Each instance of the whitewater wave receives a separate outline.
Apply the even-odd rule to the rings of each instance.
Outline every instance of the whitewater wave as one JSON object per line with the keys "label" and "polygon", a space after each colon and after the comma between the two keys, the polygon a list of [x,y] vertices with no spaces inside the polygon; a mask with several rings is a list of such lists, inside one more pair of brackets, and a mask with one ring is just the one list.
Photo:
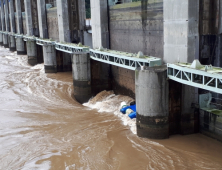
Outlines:
{"label": "whitewater wave", "polygon": [[115,95],[113,91],[106,91],[104,90],[96,95],[95,97],[89,100],[89,102],[83,104],[83,105],[93,109],[97,109],[99,113],[100,112],[111,112],[113,113],[120,118],[125,126],[129,126],[132,133],[136,134],[136,119],[130,119],[127,114],[123,114],[120,112],[121,106],[121,102],[126,102],[127,106],[128,105],[135,100],[134,99],[130,97],[122,95]]}

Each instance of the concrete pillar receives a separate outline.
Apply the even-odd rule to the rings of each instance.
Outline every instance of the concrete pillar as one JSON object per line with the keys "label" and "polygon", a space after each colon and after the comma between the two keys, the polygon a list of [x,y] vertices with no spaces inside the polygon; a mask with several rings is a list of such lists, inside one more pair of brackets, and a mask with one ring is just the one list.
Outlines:
{"label": "concrete pillar", "polygon": [[169,137],[168,106],[168,83],[166,77],[167,77],[166,66],[159,66],[157,67],[147,67],[143,70],[139,69],[141,68],[136,69],[135,74],[136,95],[137,113],[137,118],[136,122],[137,126],[137,135],[140,137],[144,137],[154,139],[163,139]]}
{"label": "concrete pillar", "polygon": [[[48,44],[43,46],[43,53],[44,63],[45,73],[55,73],[57,72],[57,68],[56,53],[55,46],[51,44]],[[46,7],[45,0],[37,0],[38,13],[39,25],[40,37],[44,39],[47,39],[48,37],[47,18],[46,17]]]}
{"label": "concrete pillar", "polygon": [[[3,0],[0,0],[1,8],[1,21],[2,31],[5,31],[5,23],[4,10]],[[2,38],[2,45],[4,45],[4,34],[1,34]]]}
{"label": "concrete pillar", "polygon": [[[3,1],[2,5],[3,4],[4,11],[3,15],[4,13],[5,25],[5,31],[8,32],[10,31],[9,19],[8,6],[8,1]],[[4,34],[3,37],[3,44],[5,48],[9,48],[9,40],[8,35]]]}
{"label": "concrete pillar", "polygon": [[33,66],[37,64],[38,63],[37,56],[37,50],[36,41],[34,40],[29,40],[26,42],[27,48],[27,53],[28,59],[28,63]]}
{"label": "concrete pillar", "polygon": [[[17,32],[18,34],[22,34],[24,33],[23,30],[22,15],[21,4],[21,0],[15,0],[16,5],[17,23]],[[25,42],[23,40],[23,38],[21,38],[17,37],[16,40],[16,46],[17,54],[20,55],[24,55],[28,53],[26,53]]]}
{"label": "concrete pillar", "polygon": [[[32,15],[31,0],[24,0],[25,9],[26,23],[27,35],[29,36],[33,36],[33,28]],[[38,62],[37,56],[37,52],[36,41],[31,40],[27,40],[26,45],[27,48],[28,62],[30,65],[36,65]]]}
{"label": "concrete pillar", "polygon": [[85,44],[84,39],[85,21],[86,17],[86,14],[85,7],[86,9],[85,5],[85,1],[79,0],[78,1],[78,6],[79,22],[79,26],[80,42],[83,44]]}
{"label": "concrete pillar", "polygon": [[91,92],[91,79],[90,58],[88,54],[74,54],[72,58],[73,76],[74,94],[75,99],[79,102],[82,103],[86,102],[92,97]]}
{"label": "concrete pillar", "polygon": [[59,35],[59,41],[62,42],[70,42],[70,34],[69,23],[68,6],[67,0],[59,0],[55,1],[57,2],[57,13],[58,19]]}
{"label": "concrete pillar", "polygon": [[47,20],[46,15],[46,7],[45,0],[37,0],[38,15],[39,25],[40,37],[46,39],[48,38]]}
{"label": "concrete pillar", "polygon": [[[2,21],[1,18],[2,20],[1,15],[1,0],[0,3],[0,30],[3,31],[2,25]],[[4,34],[0,33],[0,45],[3,45],[3,35]]]}
{"label": "concrete pillar", "polygon": [[165,63],[189,62],[192,62],[195,58],[195,56],[199,56],[199,29],[198,25],[199,21],[199,1],[183,0],[178,1],[174,0],[164,0],[164,51],[164,55],[163,59]]}
{"label": "concrete pillar", "polygon": [[43,48],[44,63],[45,73],[55,73],[57,72],[57,68],[56,53],[55,47],[54,45],[46,44],[48,45],[44,45]]}
{"label": "concrete pillar", "polygon": [[[10,0],[9,3],[10,19],[11,33],[16,33],[15,18],[14,2],[13,0]],[[9,45],[10,51],[16,51],[16,43],[15,38],[14,36],[10,36],[10,40],[9,44],[10,43]]]}
{"label": "concrete pillar", "polygon": [[109,48],[109,39],[108,20],[107,1],[105,0],[92,0],[90,1],[91,7],[91,16],[92,30],[92,34],[93,48],[97,48],[101,47],[101,46],[105,48]]}
{"label": "concrete pillar", "polygon": [[[186,62],[192,63],[194,59],[199,59],[199,1],[185,0],[179,0],[181,1],[173,0],[164,0],[164,32],[164,55],[163,59],[165,63],[169,63]],[[181,99],[182,97],[181,108],[181,123],[180,129],[182,134],[189,134],[195,132],[195,128],[197,121],[195,122],[196,117],[194,111],[191,107],[192,103],[197,103],[198,101],[195,95],[195,91],[198,91],[194,87],[190,87],[186,85],[182,85],[182,94]]]}
{"label": "concrete pillar", "polygon": [[24,0],[25,8],[26,23],[27,35],[29,36],[33,36],[33,30],[32,17],[31,4],[31,0]]}

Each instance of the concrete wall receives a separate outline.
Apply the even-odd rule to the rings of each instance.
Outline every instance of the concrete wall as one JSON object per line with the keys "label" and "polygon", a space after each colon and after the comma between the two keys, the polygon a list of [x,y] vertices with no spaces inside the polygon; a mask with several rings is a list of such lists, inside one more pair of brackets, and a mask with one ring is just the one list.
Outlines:
{"label": "concrete wall", "polygon": [[47,17],[48,29],[48,33],[50,39],[51,37],[51,39],[59,41],[59,36],[58,23],[57,12],[57,8],[55,7],[53,8],[51,8],[47,10]]}
{"label": "concrete wall", "polygon": [[128,3],[120,4],[110,7],[109,16],[110,14],[110,29],[109,27],[110,33],[110,44],[111,49],[130,52],[137,53],[141,50],[144,54],[153,56],[163,58],[163,0],[150,0],[148,1],[143,1]]}
{"label": "concrete wall", "polygon": [[[110,6],[109,13],[110,20],[109,24],[110,38],[110,48],[114,50],[124,51],[128,52],[137,53],[140,51],[147,55],[163,58],[163,0],[151,0],[147,1],[143,1],[119,4],[118,5]],[[135,72],[130,70],[114,66],[111,67],[112,77],[112,87],[115,93],[127,95],[135,98]]]}
{"label": "concrete wall", "polygon": [[112,79],[111,84],[112,82],[112,88],[116,94],[120,94],[129,96],[133,98],[135,98],[135,71],[115,66],[111,66]]}

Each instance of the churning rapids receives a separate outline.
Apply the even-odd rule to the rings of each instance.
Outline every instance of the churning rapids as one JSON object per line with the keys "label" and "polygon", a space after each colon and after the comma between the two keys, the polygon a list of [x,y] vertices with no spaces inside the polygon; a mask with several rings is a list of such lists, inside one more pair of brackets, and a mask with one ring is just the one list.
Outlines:
{"label": "churning rapids", "polygon": [[102,92],[84,106],[77,103],[72,97],[73,90],[71,73],[45,74],[43,64],[32,67],[27,64],[27,56],[18,56],[7,49],[0,47],[0,169],[5,170],[30,170],[41,169],[45,170],[49,169],[62,170],[124,170],[167,169],[171,170],[196,169],[222,169],[222,143],[202,135],[198,134],[185,136],[175,135],[166,140],[150,140],[137,137],[135,125],[135,120],[132,121],[123,116],[118,112],[119,104],[123,101],[130,102],[132,99],[128,97],[115,95],[111,92]]}

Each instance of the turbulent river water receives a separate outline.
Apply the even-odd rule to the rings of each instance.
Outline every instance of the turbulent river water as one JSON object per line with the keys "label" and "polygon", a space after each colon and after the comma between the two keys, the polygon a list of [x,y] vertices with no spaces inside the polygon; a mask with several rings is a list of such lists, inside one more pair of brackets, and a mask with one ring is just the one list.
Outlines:
{"label": "turbulent river water", "polygon": [[36,170],[41,169],[45,170],[49,169],[62,170],[124,170],[167,169],[171,170],[196,169],[222,169],[222,143],[202,135],[198,134],[184,136],[176,135],[164,140],[151,140],[137,137],[136,133],[135,120],[131,120],[123,116],[118,112],[119,106],[122,101],[130,102],[132,99],[126,96],[119,96],[112,93],[104,91],[98,95],[88,103],[81,105],[72,98],[73,89],[71,72],[65,73],[49,74],[45,74],[43,64],[32,67],[27,64],[27,56],[18,56],[7,49],[0,47],[0,170]]}

